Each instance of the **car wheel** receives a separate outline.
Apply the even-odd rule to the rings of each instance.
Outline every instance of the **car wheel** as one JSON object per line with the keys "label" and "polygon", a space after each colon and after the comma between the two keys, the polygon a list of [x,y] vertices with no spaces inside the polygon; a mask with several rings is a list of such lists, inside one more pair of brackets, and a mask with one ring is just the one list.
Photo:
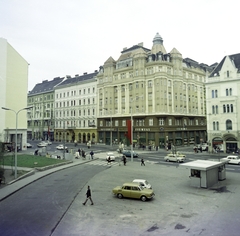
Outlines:
{"label": "car wheel", "polygon": [[119,193],[118,192],[117,197],[120,199],[124,198],[123,197],[123,195]]}
{"label": "car wheel", "polygon": [[144,203],[147,199],[146,196],[142,196],[141,199]]}
{"label": "car wheel", "polygon": [[177,163],[180,163],[179,159],[178,161],[177,159]]}
{"label": "car wheel", "polygon": [[166,162],[169,162],[169,159],[166,159]]}

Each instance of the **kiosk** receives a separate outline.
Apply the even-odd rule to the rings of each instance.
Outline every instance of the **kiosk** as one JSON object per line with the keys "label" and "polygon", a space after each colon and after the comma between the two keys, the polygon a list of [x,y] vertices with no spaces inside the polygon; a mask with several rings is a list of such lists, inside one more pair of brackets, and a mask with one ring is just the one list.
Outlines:
{"label": "kiosk", "polygon": [[220,162],[204,160],[197,160],[195,161],[194,161],[182,164],[179,166],[185,167],[189,167],[190,169],[190,176],[191,181],[190,185],[194,187],[208,188],[211,187],[220,181],[226,179],[226,177],[225,162]]}

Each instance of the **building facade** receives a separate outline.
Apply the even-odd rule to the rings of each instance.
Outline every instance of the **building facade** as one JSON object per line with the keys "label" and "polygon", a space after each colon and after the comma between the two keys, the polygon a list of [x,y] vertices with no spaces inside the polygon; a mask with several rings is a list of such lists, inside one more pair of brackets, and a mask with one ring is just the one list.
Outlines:
{"label": "building facade", "polygon": [[95,143],[97,139],[96,117],[97,103],[96,97],[97,83],[96,76],[98,72],[96,71],[90,74],[84,73],[82,76],[76,75],[73,78],[69,76],[60,84],[55,88],[55,127],[54,134],[56,141],[60,141],[86,143],[90,141],[91,143]]}
{"label": "building facade", "polygon": [[0,106],[11,110],[0,109],[0,141],[5,142],[11,142],[15,147],[15,141],[16,127],[17,129],[17,142],[18,148],[23,149],[25,148],[27,141],[27,113],[25,109],[27,106],[28,77],[28,62],[8,43],[6,39],[0,38]]}
{"label": "building facade", "polygon": [[157,33],[153,40],[153,45],[151,49],[144,48],[142,43],[129,48],[124,48],[117,62],[111,56],[100,68],[97,78],[98,82],[97,89],[98,113],[98,142],[109,143],[111,139],[115,143],[127,143],[126,137],[129,131],[127,128],[127,120],[132,120],[133,143],[144,146],[150,145],[163,147],[165,144],[184,145],[203,142],[207,140],[206,126],[205,81],[209,72],[212,68],[188,58],[183,59],[181,54],[177,49],[173,48],[169,53],[165,50],[161,36]]}
{"label": "building facade", "polygon": [[216,148],[222,151],[227,152],[235,152],[240,146],[240,115],[237,110],[240,109],[240,54],[235,54],[233,55],[225,56],[215,69],[211,73],[206,82],[206,91],[207,113],[207,124],[208,140],[210,148],[210,151],[214,151]]}
{"label": "building facade", "polygon": [[34,106],[29,113],[28,111],[28,129],[27,136],[29,140],[33,139],[36,140],[49,140],[54,141],[54,127],[55,123],[54,108],[54,88],[63,81],[64,78],[57,77],[50,81],[46,80],[41,83],[36,84],[34,88],[28,93],[28,106]]}

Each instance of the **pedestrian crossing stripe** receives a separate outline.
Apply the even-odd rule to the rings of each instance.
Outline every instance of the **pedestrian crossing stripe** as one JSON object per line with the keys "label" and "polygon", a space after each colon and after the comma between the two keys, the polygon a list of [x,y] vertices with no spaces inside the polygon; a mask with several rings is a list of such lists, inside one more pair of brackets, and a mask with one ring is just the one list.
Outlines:
{"label": "pedestrian crossing stripe", "polygon": [[111,162],[111,164],[109,164],[105,161],[90,161],[92,162],[88,162],[85,164],[92,165],[107,166],[117,166],[120,164],[117,162]]}

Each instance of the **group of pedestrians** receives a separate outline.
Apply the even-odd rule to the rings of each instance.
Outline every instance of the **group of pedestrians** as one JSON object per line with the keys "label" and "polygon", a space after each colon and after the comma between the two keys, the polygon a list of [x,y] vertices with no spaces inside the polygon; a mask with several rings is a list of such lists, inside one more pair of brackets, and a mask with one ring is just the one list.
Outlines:
{"label": "group of pedestrians", "polygon": [[[75,159],[79,159],[81,157],[84,159],[86,159],[86,155],[87,155],[85,151],[83,149],[79,148],[77,152],[75,154]],[[90,155],[90,159],[93,159],[94,155],[94,152],[92,151],[88,154]]]}

